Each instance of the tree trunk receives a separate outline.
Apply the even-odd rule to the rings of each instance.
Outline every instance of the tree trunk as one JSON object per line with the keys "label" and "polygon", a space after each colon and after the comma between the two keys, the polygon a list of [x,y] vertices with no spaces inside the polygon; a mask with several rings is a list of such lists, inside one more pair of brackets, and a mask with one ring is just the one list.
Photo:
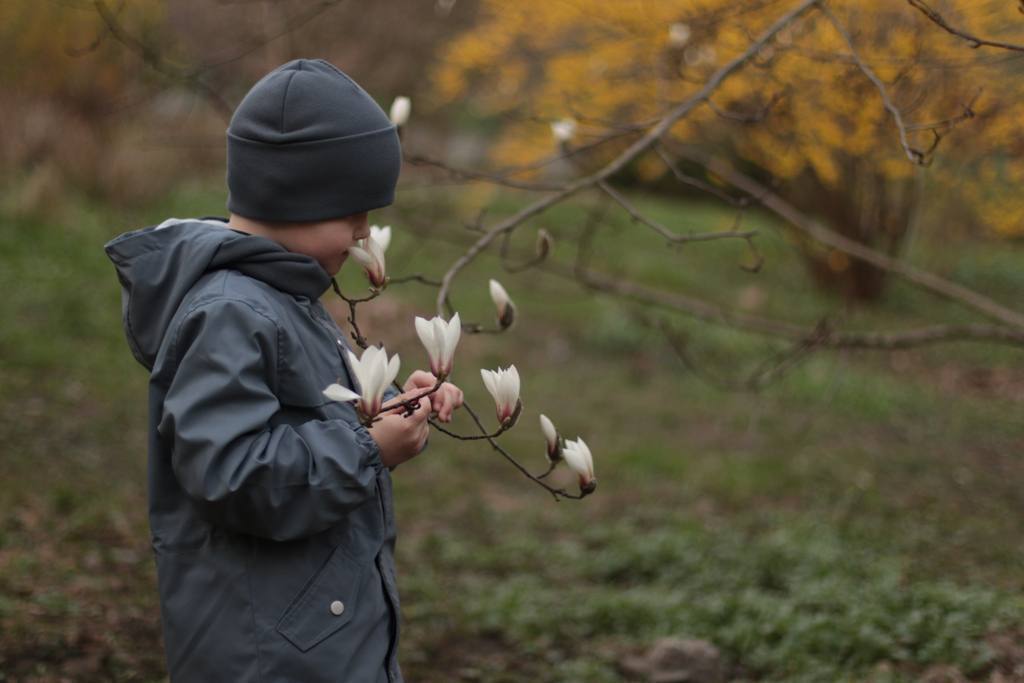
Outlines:
{"label": "tree trunk", "polygon": [[[848,165],[843,177],[849,186],[826,185],[813,175],[808,175],[791,185],[790,200],[799,207],[822,220],[833,230],[850,239],[894,257],[899,255],[911,229],[911,220],[918,201],[917,184],[913,178],[893,180],[855,160]],[[835,292],[848,299],[865,302],[877,301],[883,295],[887,279],[885,272],[872,265],[831,249],[823,249],[817,244],[800,241],[800,247],[809,272],[819,287]]]}

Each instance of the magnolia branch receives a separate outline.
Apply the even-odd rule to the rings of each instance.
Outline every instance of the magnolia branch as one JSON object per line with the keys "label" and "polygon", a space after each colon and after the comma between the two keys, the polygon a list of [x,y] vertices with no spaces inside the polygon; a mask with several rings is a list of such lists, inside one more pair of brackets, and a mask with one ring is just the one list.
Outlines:
{"label": "magnolia branch", "polygon": [[[477,435],[461,435],[445,428],[432,419],[428,418],[430,426],[450,437],[465,441],[485,440],[527,478],[550,493],[556,502],[563,498],[580,500],[596,490],[596,480],[592,479],[592,463],[590,469],[591,480],[584,486],[581,479],[580,494],[573,494],[562,488],[554,488],[542,480],[552,472],[558,461],[551,461],[549,468],[540,475],[534,475],[514,457],[494,440],[515,425],[522,411],[522,402],[517,399],[515,410],[499,422],[499,428],[492,434],[487,430],[470,405],[463,401],[462,407],[470,414],[481,434]],[[367,427],[381,420],[383,413],[401,408],[403,417],[409,418],[418,408],[420,400],[437,392],[445,383],[450,364],[445,370],[436,370],[439,374],[433,386],[411,396],[399,398],[388,404],[381,406],[377,415],[363,415],[362,424]],[[336,281],[332,278],[333,291],[349,306],[349,322],[353,328],[352,336],[365,352],[369,344],[358,328],[356,309],[358,304],[370,301],[381,293],[381,289],[373,286],[370,296],[358,299],[348,298],[341,291]],[[324,392],[336,400],[350,401],[359,398],[362,406],[362,399],[356,394],[343,387],[331,386]],[[421,276],[397,278],[401,281],[418,281],[430,285],[432,281]],[[448,324],[461,328],[456,315]],[[330,390],[345,392],[344,396],[335,397]],[[510,320],[498,331],[504,331],[511,324]],[[404,388],[393,382],[394,387],[401,392]],[[381,355],[387,363],[386,355],[382,351]],[[432,369],[435,362],[432,352]],[[454,352],[452,348],[448,350],[449,355]],[[356,411],[362,415],[362,407]]]}
{"label": "magnolia branch", "polygon": [[[486,439],[490,444],[497,451],[518,470],[526,477],[549,492],[557,502],[560,498],[581,499],[587,496],[589,492],[582,492],[578,494],[572,494],[560,488],[552,487],[540,479],[547,476],[551,469],[539,476],[533,475],[498,443],[491,437],[487,435]],[[477,415],[465,402],[463,405],[482,433],[486,435],[486,429]]]}
{"label": "magnolia branch", "polygon": [[356,321],[356,308],[357,304],[371,300],[379,295],[379,290],[375,290],[370,296],[359,299],[350,299],[343,294],[336,280],[333,277],[331,280],[332,288],[339,298],[345,301],[349,308],[349,312],[348,321],[352,328],[351,334],[353,339],[361,349],[366,349],[369,343],[362,334]]}

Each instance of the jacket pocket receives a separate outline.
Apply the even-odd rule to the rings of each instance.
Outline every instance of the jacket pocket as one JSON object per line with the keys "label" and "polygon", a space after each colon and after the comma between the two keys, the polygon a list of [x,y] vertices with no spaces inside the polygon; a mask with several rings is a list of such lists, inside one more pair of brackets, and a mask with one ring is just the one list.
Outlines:
{"label": "jacket pocket", "polygon": [[293,601],[276,625],[276,630],[304,653],[351,622],[357,610],[360,590],[368,565],[354,561],[337,547],[313,580]]}

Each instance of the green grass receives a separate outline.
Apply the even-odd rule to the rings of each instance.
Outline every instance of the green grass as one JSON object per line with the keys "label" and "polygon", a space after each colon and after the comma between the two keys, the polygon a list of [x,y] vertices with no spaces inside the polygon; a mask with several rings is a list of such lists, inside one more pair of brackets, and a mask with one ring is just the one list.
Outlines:
{"label": "green grass", "polygon": [[[1024,634],[1024,547],[1022,350],[961,342],[896,354],[822,351],[760,393],[724,391],[689,373],[657,334],[634,325],[631,307],[545,272],[505,273],[491,252],[459,274],[452,298],[466,322],[492,323],[486,279],[498,276],[520,306],[519,323],[504,335],[464,335],[453,378],[485,418],[493,421],[477,368],[516,363],[523,377],[523,422],[502,441],[533,470],[544,468],[536,414],[546,412],[567,436],[583,435],[595,454],[600,490],[582,503],[555,503],[487,449],[433,435],[430,451],[395,472],[404,614],[402,661],[409,681],[621,681],[619,662],[668,634],[709,639],[722,650],[730,676],[741,681],[910,681],[937,666],[953,666],[976,680],[1009,666],[998,639]],[[125,213],[73,197],[46,220],[7,213],[0,221],[0,286],[8,295],[0,300],[0,438],[5,445],[0,502],[0,680],[158,681],[164,676],[145,508],[145,372],[132,359],[121,333],[119,287],[100,246],[113,234],[167,218],[223,213],[223,196],[213,181],[179,189],[158,206]],[[791,247],[768,217],[750,215],[766,265],[756,276],[737,267],[748,258],[741,243],[719,242],[667,250],[656,236],[612,212],[595,242],[594,267],[731,306],[754,298],[756,313],[813,324],[823,316],[852,329],[971,319],[961,308],[895,282],[880,306],[852,308],[812,289]],[[488,200],[488,222],[522,207],[520,196],[404,188],[398,205],[373,217],[396,228],[388,263],[394,276],[417,272],[436,278],[479,234],[462,228]],[[909,259],[975,287],[1010,306],[1024,286],[1021,244],[931,244],[923,235],[912,243]],[[424,363],[410,317],[433,314],[435,289],[403,283],[360,311],[363,331],[401,353],[405,373]],[[775,341],[677,317],[700,366],[720,376],[740,378],[782,347]],[[512,242],[517,254],[529,253],[538,226],[555,234],[554,260],[570,264],[574,240],[590,206],[586,197],[533,219]],[[643,209],[674,229],[728,227],[732,218],[715,207],[636,195]],[[358,272],[344,272],[340,282],[349,293],[365,287]],[[453,428],[469,433],[472,423],[460,415]]]}

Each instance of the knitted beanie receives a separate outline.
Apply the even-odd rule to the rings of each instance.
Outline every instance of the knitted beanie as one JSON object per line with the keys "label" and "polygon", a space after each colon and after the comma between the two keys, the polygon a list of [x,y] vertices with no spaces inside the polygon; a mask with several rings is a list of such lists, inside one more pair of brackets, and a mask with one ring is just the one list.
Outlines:
{"label": "knitted beanie", "polygon": [[396,127],[372,98],[348,76],[325,60],[297,59],[280,66],[259,80],[237,106],[227,130],[227,159],[228,211],[251,219],[272,222],[313,221],[347,216],[392,204],[401,164],[401,150]]}

